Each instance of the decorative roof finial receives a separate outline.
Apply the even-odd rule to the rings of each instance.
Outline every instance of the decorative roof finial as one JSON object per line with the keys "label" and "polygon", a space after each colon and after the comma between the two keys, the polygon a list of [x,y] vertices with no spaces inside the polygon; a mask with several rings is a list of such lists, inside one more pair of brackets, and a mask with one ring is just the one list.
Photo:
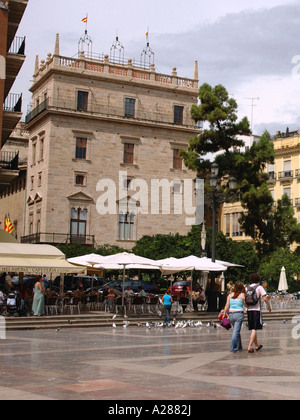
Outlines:
{"label": "decorative roof finial", "polygon": [[56,35],[55,46],[54,51],[54,55],[60,55],[60,40],[58,32]]}
{"label": "decorative roof finial", "polygon": [[110,51],[110,60],[114,62],[116,61],[122,63],[124,63],[124,47],[119,40],[118,33],[117,29],[116,31],[116,39],[114,43],[112,45]]}
{"label": "decorative roof finial", "polygon": [[152,63],[153,65],[154,63],[154,53],[150,47],[149,36],[149,28],[148,26],[146,33],[147,46],[144,48],[141,54],[141,66],[146,67],[150,67]]}

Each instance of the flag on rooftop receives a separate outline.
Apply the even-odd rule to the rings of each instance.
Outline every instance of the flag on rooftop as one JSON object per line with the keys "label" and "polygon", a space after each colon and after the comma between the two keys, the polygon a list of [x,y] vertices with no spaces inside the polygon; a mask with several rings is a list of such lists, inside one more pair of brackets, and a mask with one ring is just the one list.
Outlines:
{"label": "flag on rooftop", "polygon": [[88,17],[86,17],[82,19],[83,24],[84,23],[87,23],[88,19]]}

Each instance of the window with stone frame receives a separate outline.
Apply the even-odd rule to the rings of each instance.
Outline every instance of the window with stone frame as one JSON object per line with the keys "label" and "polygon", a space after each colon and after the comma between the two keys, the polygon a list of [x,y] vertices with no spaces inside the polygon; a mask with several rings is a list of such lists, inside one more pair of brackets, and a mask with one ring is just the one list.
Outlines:
{"label": "window with stone frame", "polygon": [[125,117],[132,118],[136,117],[135,116],[135,99],[131,98],[125,98]]}
{"label": "window with stone frame", "polygon": [[174,124],[178,125],[182,125],[183,123],[183,106],[179,106],[175,105],[174,108]]}
{"label": "window with stone frame", "polygon": [[173,149],[173,169],[177,169],[182,170],[182,158],[181,158],[179,153],[180,149]]}
{"label": "window with stone frame", "polygon": [[71,241],[74,242],[85,243],[86,241],[87,219],[87,210],[85,207],[84,209],[78,208],[72,208],[71,211],[70,229]]}
{"label": "window with stone frame", "polygon": [[80,111],[88,111],[88,92],[79,90],[77,93],[77,110]]}
{"label": "window with stone frame", "polygon": [[86,160],[87,156],[87,138],[77,137],[76,139],[76,143],[75,158],[77,159],[81,159]]}
{"label": "window with stone frame", "polygon": [[133,240],[134,238],[134,225],[135,217],[134,213],[126,212],[120,212],[119,215],[119,220],[118,239],[121,240]]}
{"label": "window with stone frame", "polygon": [[134,164],[134,144],[132,143],[124,143],[124,152],[123,163],[128,164]]}

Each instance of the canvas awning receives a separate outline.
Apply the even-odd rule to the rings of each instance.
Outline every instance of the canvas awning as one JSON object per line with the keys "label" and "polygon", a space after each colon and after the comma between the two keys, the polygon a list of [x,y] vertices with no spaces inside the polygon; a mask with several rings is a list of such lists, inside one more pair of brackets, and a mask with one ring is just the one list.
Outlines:
{"label": "canvas awning", "polygon": [[86,268],[73,265],[66,261],[65,256],[60,250],[53,246],[49,245],[43,245],[12,243],[0,243],[0,272],[21,272],[25,274],[41,274],[45,272],[50,272],[57,275],[71,273],[86,273]]}

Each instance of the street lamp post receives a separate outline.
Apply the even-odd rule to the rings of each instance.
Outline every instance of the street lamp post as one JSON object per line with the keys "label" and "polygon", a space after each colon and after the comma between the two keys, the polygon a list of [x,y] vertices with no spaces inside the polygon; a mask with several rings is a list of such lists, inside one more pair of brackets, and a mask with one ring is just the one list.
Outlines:
{"label": "street lamp post", "polygon": [[[212,218],[212,243],[211,258],[212,262],[215,262],[216,256],[216,219],[217,211],[220,205],[226,201],[227,195],[219,191],[220,180],[218,176],[219,171],[219,167],[216,163],[212,163],[211,170],[210,185],[213,191],[205,197],[211,202]],[[218,312],[218,307],[217,300],[218,294],[216,288],[215,278],[215,274],[212,272],[211,280],[210,289],[208,293],[208,312]],[[232,191],[236,189],[236,178],[231,177],[228,182],[230,190]]]}

